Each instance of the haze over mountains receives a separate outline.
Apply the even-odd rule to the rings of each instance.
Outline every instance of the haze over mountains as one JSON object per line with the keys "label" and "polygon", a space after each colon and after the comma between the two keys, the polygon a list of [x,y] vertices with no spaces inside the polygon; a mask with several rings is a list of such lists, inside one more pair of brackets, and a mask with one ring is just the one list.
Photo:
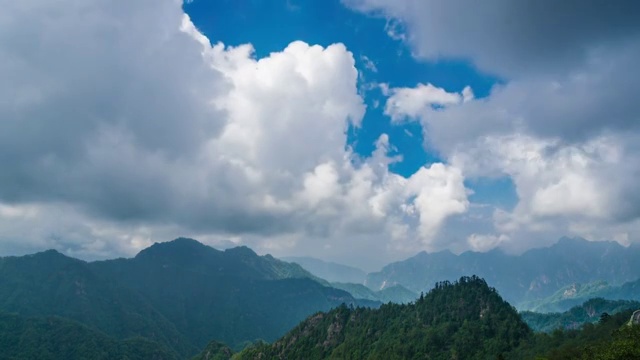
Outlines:
{"label": "haze over mountains", "polygon": [[[360,282],[362,271],[351,267],[307,257],[285,258],[298,263],[316,276],[331,280],[332,286],[346,290],[356,297],[384,302],[390,301],[400,303],[414,300],[420,293],[430,290],[437,281],[454,280],[462,276],[478,275],[483,277],[498,289],[503,297],[522,310],[532,310],[540,312],[563,312],[592,298],[599,297],[614,300],[640,300],[640,264],[636,259],[640,259],[640,246],[623,247],[616,242],[592,242],[579,238],[564,237],[550,247],[533,249],[519,255],[509,255],[499,250],[484,252],[465,252],[459,255],[446,251],[431,253],[422,252],[408,259],[387,265],[379,271],[370,273]],[[385,298],[384,293],[391,295]]]}
{"label": "haze over mountains", "polygon": [[592,242],[582,239],[564,237],[551,247],[534,249],[517,256],[508,255],[496,249],[485,253],[467,252],[457,255],[447,251],[432,253],[422,252],[406,260],[387,265],[381,271],[368,274],[365,284],[372,289],[382,289],[399,284],[417,293],[430,289],[436,281],[455,280],[461,276],[478,275],[494,286],[506,300],[518,307],[528,301],[545,298],[568,285],[603,280],[613,284],[619,284],[640,279],[640,246],[634,245],[626,248],[615,242]]}
{"label": "haze over mountains", "polygon": [[546,298],[525,302],[520,305],[521,310],[528,310],[543,313],[565,311],[590,299],[599,298],[614,300],[640,300],[640,278],[639,280],[627,282],[619,286],[611,285],[605,281],[596,281],[584,284],[575,283],[562,288],[552,295]]}
{"label": "haze over mountains", "polygon": [[281,259],[290,262],[295,262],[313,274],[330,282],[354,283],[359,284],[364,282],[367,276],[366,272],[358,268],[332,262],[325,261],[311,257],[284,257]]}

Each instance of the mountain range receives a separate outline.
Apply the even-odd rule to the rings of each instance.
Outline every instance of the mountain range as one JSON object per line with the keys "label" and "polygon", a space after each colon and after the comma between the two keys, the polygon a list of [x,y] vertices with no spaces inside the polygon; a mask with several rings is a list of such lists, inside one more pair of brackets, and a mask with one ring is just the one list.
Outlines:
{"label": "mountain range", "polygon": [[611,300],[627,300],[640,301],[640,279],[617,286],[614,286],[605,281],[597,281],[585,284],[578,283],[569,285],[562,288],[550,296],[546,298],[526,302],[521,304],[521,310],[527,310],[540,313],[561,312],[566,311],[572,307],[593,298],[599,298]]}
{"label": "mountain range", "polygon": [[395,285],[378,290],[374,290],[364,285],[367,275],[363,270],[353,267],[333,262],[329,262],[310,257],[283,257],[282,260],[299,264],[303,268],[315,276],[330,282],[326,285],[349,292],[354,298],[368,300],[383,303],[391,302],[398,303],[406,303],[411,302],[417,299],[418,294],[408,289],[401,285]]}
{"label": "mountain range", "polygon": [[[549,344],[562,342],[531,334],[523,319],[534,329],[546,331],[559,327],[574,328],[583,323],[598,321],[601,312],[614,313],[636,307],[638,303],[595,299],[563,313],[544,314],[518,313],[506,300],[510,298],[540,309],[554,309],[566,307],[586,297],[635,298],[640,287],[637,247],[624,248],[614,243],[591,243],[578,239],[563,239],[556,245],[514,256],[495,251],[487,253],[422,253],[410,259],[388,265],[379,272],[366,275],[366,284],[330,282],[294,263],[283,261],[268,255],[260,256],[247,247],[237,247],[220,251],[188,238],[181,238],[168,242],[154,244],[131,258],[89,262],[72,258],[51,250],[25,256],[0,258],[0,349],[5,346],[11,358],[75,358],[68,353],[85,354],[84,358],[174,359],[192,357],[203,349],[198,358],[207,359],[229,358],[234,352],[250,346],[246,352],[236,353],[235,357],[274,356],[281,358],[390,358],[421,354],[437,358],[481,358],[513,352],[539,354],[549,350]],[[77,347],[57,347],[56,342],[69,343],[70,335],[79,339]],[[602,337],[614,330],[613,324],[599,327]],[[474,275],[448,280],[456,273],[469,273]],[[571,333],[584,338],[588,342],[589,333]],[[525,350],[518,344],[523,341],[532,342]],[[473,273],[483,274],[491,280],[486,281]],[[495,290],[486,284],[494,282]]]}
{"label": "mountain range", "polygon": [[625,311],[640,309],[640,302],[636,301],[620,300],[608,300],[600,298],[592,298],[579,305],[575,306],[568,310],[563,312],[549,313],[541,313],[526,311],[520,313],[522,318],[533,330],[538,331],[549,332],[558,329],[577,329],[586,323],[594,323],[601,320],[605,317]]}
{"label": "mountain range", "polygon": [[315,277],[296,264],[278,260],[268,255],[260,257],[247,247],[241,247],[219,251],[191,239],[180,238],[166,243],[158,243],[142,251],[135,258],[88,262],[71,258],[53,250],[26,256],[0,258],[0,311],[15,313],[24,316],[59,316],[77,321],[118,339],[141,336],[164,345],[181,356],[193,355],[214,338],[238,348],[257,340],[273,341],[309,315],[320,310],[328,310],[341,304],[363,304],[377,306],[375,302],[357,301],[347,292],[324,285],[325,281]]}
{"label": "mountain range", "polygon": [[477,275],[484,278],[496,288],[505,299],[519,308],[528,302],[548,297],[566,286],[577,283],[587,283],[595,281],[606,281],[615,285],[640,279],[640,246],[634,245],[626,248],[615,242],[591,242],[583,239],[564,237],[551,247],[532,249],[520,255],[509,255],[499,250],[493,250],[485,253],[467,252],[457,255],[447,251],[432,253],[422,252],[406,260],[387,265],[381,271],[368,274],[365,283],[367,287],[378,290],[397,285],[401,285],[416,293],[427,291],[438,281],[447,280],[454,280],[462,276]]}

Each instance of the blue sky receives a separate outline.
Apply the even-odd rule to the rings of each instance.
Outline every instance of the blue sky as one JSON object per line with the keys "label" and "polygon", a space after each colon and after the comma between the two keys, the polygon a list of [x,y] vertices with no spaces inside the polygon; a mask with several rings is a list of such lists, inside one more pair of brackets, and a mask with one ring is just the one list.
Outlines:
{"label": "blue sky", "polygon": [[[255,48],[255,57],[260,58],[283,49],[292,41],[300,40],[325,47],[335,43],[343,43],[352,52],[361,75],[359,83],[367,108],[361,127],[357,129],[350,127],[348,144],[361,156],[368,157],[375,148],[374,143],[381,134],[388,134],[391,142],[404,161],[392,164],[390,170],[407,178],[423,166],[444,161],[435,150],[425,150],[422,125],[416,123],[392,124],[390,118],[383,113],[385,98],[378,88],[368,89],[367,85],[385,83],[392,87],[413,87],[420,83],[431,83],[450,92],[459,92],[469,85],[478,99],[488,95],[492,87],[500,82],[499,77],[478,71],[470,61],[462,59],[444,59],[439,61],[419,60],[412,56],[412,50],[405,42],[389,36],[387,31],[392,24],[400,33],[403,27],[383,17],[371,16],[351,10],[338,0],[277,0],[271,1],[243,0],[195,1],[184,5],[186,12],[198,28],[213,41],[220,41],[227,45],[236,46],[249,43]],[[466,184],[474,193],[469,197],[473,201],[511,209],[517,200],[512,183],[508,177],[467,180]],[[368,67],[369,60],[374,64],[375,70]]]}

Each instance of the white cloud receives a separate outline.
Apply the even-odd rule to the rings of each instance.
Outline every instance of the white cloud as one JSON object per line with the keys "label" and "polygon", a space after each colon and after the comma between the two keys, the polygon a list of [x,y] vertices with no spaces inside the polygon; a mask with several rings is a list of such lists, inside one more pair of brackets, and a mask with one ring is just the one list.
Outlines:
{"label": "white cloud", "polygon": [[490,250],[496,247],[501,243],[508,240],[508,236],[504,235],[495,235],[477,234],[473,233],[468,237],[467,241],[470,247],[474,251],[481,252],[485,252]]}
{"label": "white cloud", "polygon": [[[451,229],[440,229],[443,233],[467,238],[467,246],[482,248],[500,246],[523,250],[564,235],[580,235],[594,240],[617,239],[624,243],[637,242],[640,191],[632,185],[640,172],[640,149],[637,145],[640,135],[640,104],[635,98],[640,89],[640,76],[636,64],[640,49],[640,28],[635,20],[640,13],[640,6],[632,2],[624,2],[615,7],[595,2],[567,2],[558,8],[541,7],[537,1],[516,2],[497,0],[472,5],[457,1],[444,2],[404,0],[346,0],[346,4],[356,10],[385,18],[403,29],[403,41],[410,45],[416,58],[427,61],[466,60],[479,69],[499,76],[501,80],[487,95],[477,99],[469,86],[460,93],[449,93],[432,84],[430,97],[423,84],[403,89],[402,96],[388,88],[382,88],[389,97],[386,112],[394,122],[405,119],[419,121],[424,129],[425,148],[436,153],[468,179],[509,177],[514,183],[518,198],[514,210],[493,209],[493,228],[487,229],[477,223],[469,227],[466,235]],[[499,233],[508,237],[502,241],[492,241],[500,237],[473,234]],[[451,238],[452,247],[460,242]],[[499,21],[505,18],[515,19],[509,22]]]}
{"label": "white cloud", "polygon": [[610,191],[616,182],[606,178],[610,171],[621,165],[620,145],[615,143],[614,139],[599,138],[580,146],[563,145],[557,141],[544,140],[520,135],[483,138],[473,145],[462,146],[451,157],[452,162],[463,169],[470,176],[493,176],[498,173],[509,175],[514,180],[520,201],[516,211],[525,211],[535,217],[562,216],[581,216],[593,218],[605,218],[613,215],[616,202],[612,201],[615,194]]}
{"label": "white cloud", "polygon": [[408,179],[407,190],[411,197],[415,195],[415,199],[407,211],[411,214],[414,210],[419,214],[420,222],[419,232],[426,243],[434,239],[435,235],[446,218],[455,214],[461,214],[467,211],[469,205],[461,171],[456,168],[437,163],[428,168],[422,167]]}
{"label": "white cloud", "polygon": [[393,121],[398,122],[406,118],[415,119],[434,106],[443,106],[455,104],[465,101],[473,97],[471,90],[467,87],[464,89],[462,94],[448,92],[441,88],[436,87],[430,84],[419,84],[414,88],[390,88],[385,83],[382,87],[383,93],[388,96],[385,108],[384,113],[392,118]]}
{"label": "white cloud", "polygon": [[367,69],[372,72],[377,73],[378,71],[376,64],[368,57],[364,55],[361,56],[361,61],[362,61],[366,69]]}
{"label": "white cloud", "polygon": [[129,255],[154,241],[163,241],[179,235],[194,236],[214,244],[243,243],[265,251],[325,252],[380,263],[405,252],[430,247],[447,217],[466,211],[467,199],[460,170],[448,165],[434,164],[406,179],[390,172],[388,166],[399,159],[387,156],[391,145],[386,134],[380,137],[373,157],[361,160],[345,147],[347,126],[359,126],[366,108],[357,88],[358,73],[353,56],[341,43],[323,47],[295,41],[281,51],[257,60],[250,44],[233,47],[212,43],[195,28],[176,0],[128,2],[124,5],[96,0],[55,4],[32,0],[8,3],[0,17],[0,163],[3,169],[0,178],[0,241],[3,253],[55,247],[81,257]]}

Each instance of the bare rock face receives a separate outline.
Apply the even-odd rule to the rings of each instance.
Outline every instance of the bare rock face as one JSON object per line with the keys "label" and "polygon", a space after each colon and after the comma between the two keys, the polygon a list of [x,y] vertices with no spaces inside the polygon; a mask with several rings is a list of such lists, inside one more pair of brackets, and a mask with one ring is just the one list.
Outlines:
{"label": "bare rock face", "polygon": [[632,325],[640,325],[640,310],[636,310],[632,315],[629,324]]}

